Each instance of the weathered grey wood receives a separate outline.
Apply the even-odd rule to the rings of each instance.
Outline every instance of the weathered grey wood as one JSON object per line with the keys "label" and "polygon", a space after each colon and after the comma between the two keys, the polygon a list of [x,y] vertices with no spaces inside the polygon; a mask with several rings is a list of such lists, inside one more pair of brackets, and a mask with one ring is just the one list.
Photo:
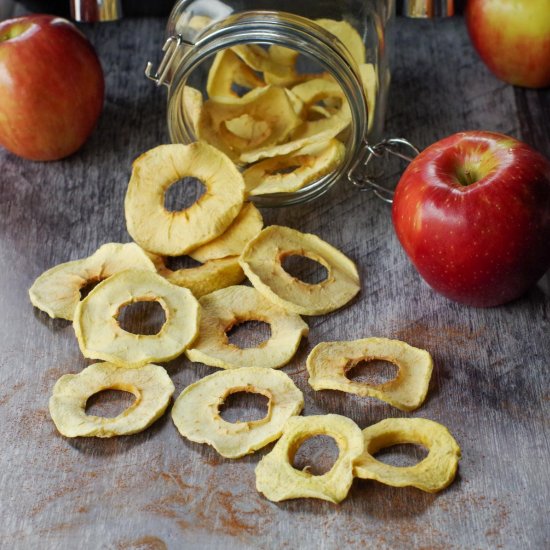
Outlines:
{"label": "weathered grey wood", "polygon": [[[167,415],[143,434],[110,440],[66,440],[57,434],[46,407],[52,386],[60,375],[81,370],[87,363],[80,354],[71,326],[32,309],[26,291],[38,274],[54,264],[88,254],[105,241],[129,241],[123,218],[123,200],[132,159],[147,149],[166,141],[165,96],[141,76],[146,59],[158,59],[164,21],[144,18],[85,29],[100,53],[107,79],[107,100],[99,127],[86,147],[71,159],[51,164],[29,163],[0,151],[0,256],[3,268],[0,291],[0,417],[4,435],[0,461],[1,512],[0,546],[14,548],[148,549],[175,548],[336,548],[349,547],[404,548],[546,548],[550,546],[548,472],[550,317],[550,281],[548,276],[522,299],[500,308],[478,310],[459,306],[435,294],[422,282],[402,252],[393,233],[388,207],[367,193],[360,193],[342,184],[314,203],[284,210],[263,211],[267,223],[280,223],[319,234],[358,261],[364,286],[361,295],[345,310],[309,320],[311,334],[286,370],[305,393],[305,414],[336,412],[352,417],[362,427],[400,412],[382,403],[334,392],[314,392],[308,387],[304,361],[309,350],[319,341],[380,335],[399,338],[432,351],[436,365],[427,403],[411,416],[431,418],[448,426],[464,450],[457,481],[437,496],[410,489],[395,489],[372,482],[355,481],[349,497],[339,506],[309,499],[272,504],[255,491],[254,466],[265,451],[237,461],[223,460],[209,447],[184,441]],[[454,131],[475,128],[497,130],[524,138],[550,156],[548,109],[549,92],[517,92],[492,77],[473,53],[460,18],[443,21],[398,21],[394,29],[393,80],[386,133],[407,137],[422,147]],[[214,371],[179,358],[167,365],[179,393],[186,385]]]}

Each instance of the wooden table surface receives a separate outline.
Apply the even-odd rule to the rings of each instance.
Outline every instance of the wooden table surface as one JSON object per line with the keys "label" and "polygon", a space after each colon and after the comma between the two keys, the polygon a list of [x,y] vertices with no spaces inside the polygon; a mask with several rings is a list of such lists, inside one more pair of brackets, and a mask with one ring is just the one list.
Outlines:
{"label": "wooden table surface", "polygon": [[[164,23],[162,19],[127,19],[117,23],[83,28],[100,53],[106,76],[107,93],[104,112],[97,129],[85,148],[69,159],[49,164],[27,162],[0,150],[0,260],[3,267],[0,291],[0,417],[3,439],[0,457],[1,516],[0,547],[13,548],[145,549],[182,548],[446,548],[550,548],[548,459],[549,455],[550,279],[548,275],[524,297],[504,307],[482,310],[459,306],[435,294],[422,282],[400,248],[393,231],[388,206],[368,193],[357,192],[343,182],[317,201],[289,209],[262,211],[267,224],[278,223],[318,234],[357,261],[363,284],[362,293],[350,306],[331,315],[309,318],[310,335],[286,371],[305,393],[305,415],[332,412],[348,415],[363,427],[387,417],[404,415],[385,403],[335,392],[313,392],[307,383],[306,355],[320,341],[378,336],[398,338],[431,351],[436,365],[427,401],[419,410],[404,416],[430,418],[446,425],[461,445],[463,456],[455,483],[438,495],[357,480],[342,505],[303,499],[274,504],[255,491],[254,467],[266,449],[241,460],[224,460],[209,446],[190,443],[179,436],[168,414],[140,435],[109,439],[65,439],[58,434],[46,409],[53,385],[62,374],[78,372],[89,363],[81,355],[70,323],[51,319],[31,306],[26,293],[36,276],[54,264],[88,255],[106,241],[130,241],[123,218],[123,202],[132,160],[147,149],[167,141],[164,94],[142,76],[146,60],[159,60]],[[393,76],[386,135],[407,137],[421,148],[453,132],[468,129],[491,129],[522,138],[550,157],[550,91],[518,91],[491,76],[471,49],[461,17],[440,21],[398,21],[394,29]],[[215,370],[179,358],[167,365],[178,395],[186,385]],[[403,449],[393,460],[411,460],[415,453]],[[328,460],[319,446],[311,446],[319,461]]]}

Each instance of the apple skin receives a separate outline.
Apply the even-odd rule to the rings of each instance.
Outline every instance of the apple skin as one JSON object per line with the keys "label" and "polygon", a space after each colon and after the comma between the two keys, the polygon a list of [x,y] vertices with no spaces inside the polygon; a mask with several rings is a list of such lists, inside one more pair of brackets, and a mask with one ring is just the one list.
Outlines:
{"label": "apple skin", "polygon": [[0,144],[17,155],[32,160],[46,161],[60,159],[77,151],[85,142],[93,130],[103,107],[104,91],[104,80],[102,68],[93,47],[82,33],[70,22],[58,17],[39,15],[6,20],[0,23]]}
{"label": "apple skin", "polygon": [[518,298],[541,278],[550,266],[550,161],[525,144],[505,135],[489,132],[473,131],[454,134],[431,145],[413,160],[405,171],[396,188],[392,209],[393,224],[400,243],[420,274],[433,289],[452,300],[476,307],[496,306]]}
{"label": "apple skin", "polygon": [[550,0],[468,0],[466,8],[466,23],[472,43],[483,61],[498,78],[513,85],[534,88],[550,86]]}

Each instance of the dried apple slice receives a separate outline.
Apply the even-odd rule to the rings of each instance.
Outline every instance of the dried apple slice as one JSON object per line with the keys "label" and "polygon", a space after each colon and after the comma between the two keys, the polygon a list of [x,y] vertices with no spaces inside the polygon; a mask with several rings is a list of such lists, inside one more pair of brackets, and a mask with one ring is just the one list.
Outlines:
{"label": "dried apple slice", "polygon": [[[449,486],[455,477],[461,453],[460,448],[456,441],[445,426],[431,420],[419,418],[388,418],[363,430],[364,444],[364,452],[356,461],[354,470],[356,476],[365,479],[373,479],[390,486],[399,487],[413,486],[429,493],[435,493]],[[377,460],[373,455],[385,448],[399,444],[417,444],[422,445],[428,449],[428,456],[413,466],[403,467],[393,466]]]}
{"label": "dried apple slice", "polygon": [[359,71],[364,91],[366,95],[369,119],[368,120],[368,129],[371,130],[374,119],[374,115],[376,104],[376,98],[378,90],[378,77],[374,65],[365,63],[359,66]]}
{"label": "dried apple slice", "polygon": [[[193,344],[192,348],[187,350],[186,355],[191,361],[203,363],[210,366],[227,369],[258,366],[266,368],[279,368],[289,362],[294,355],[303,336],[307,336],[309,328],[299,315],[288,312],[268,300],[253,288],[244,286],[233,286],[212,293],[199,299],[202,311],[199,335]],[[271,329],[271,337],[256,347],[241,349],[228,342],[227,332],[234,326],[245,321],[261,321],[269,324]]]}
{"label": "dried apple slice", "polygon": [[[337,342],[322,342],[313,349],[307,359],[307,368],[310,376],[309,383],[315,390],[338,390],[362,396],[375,397],[405,411],[411,411],[419,407],[425,400],[433,367],[432,358],[427,351],[411,346],[404,342],[382,338],[368,338],[360,340]],[[346,377],[346,372],[362,361],[372,360],[384,360],[395,364],[399,369],[396,378],[382,384],[372,385],[351,380]]]}
{"label": "dried apple slice", "polygon": [[[211,445],[225,458],[238,458],[255,451],[280,437],[285,423],[290,417],[300,413],[304,404],[302,392],[297,388],[289,376],[280,371],[257,367],[251,367],[218,372],[205,377],[185,388],[176,400],[172,409],[172,418],[181,435],[192,441]],[[227,422],[219,415],[219,408],[230,395],[239,392],[245,392],[263,395],[269,399],[267,413],[264,418],[252,421]]]}
{"label": "dried apple slice", "polygon": [[[63,375],[56,383],[49,404],[50,414],[59,432],[66,437],[98,437],[102,438],[133,434],[143,431],[164,414],[175,388],[165,369],[156,365],[148,364],[136,369],[128,369],[109,363],[97,363],[89,366],[79,373]],[[85,414],[86,404],[91,396],[101,391],[110,389],[130,392],[136,397],[135,402],[116,417],[101,417]]]}
{"label": "dried apple slice", "polygon": [[[159,146],[143,154],[135,161],[125,200],[125,212],[128,231],[137,243],[147,250],[162,255],[177,256],[182,255],[222,234],[231,224],[242,208],[244,192],[244,182],[242,176],[228,157],[218,150],[205,143],[197,142],[189,145],[175,144]],[[164,208],[164,195],[170,186],[185,177],[195,177],[204,184],[206,191],[194,204],[184,210],[172,212]]]}
{"label": "dried apple slice", "polygon": [[230,49],[226,49],[216,54],[214,61],[209,71],[206,88],[209,97],[231,97],[238,98],[239,94],[234,89],[235,85],[245,89],[252,89],[265,86],[265,82],[243,61]]}
{"label": "dried apple slice", "polygon": [[214,291],[234,285],[240,284],[246,278],[238,260],[238,256],[230,256],[228,257],[218,258],[205,261],[202,265],[196,267],[171,270],[165,266],[165,258],[159,257],[156,262],[157,266],[157,271],[172,284],[183,287],[188,288],[197,299]]}
{"label": "dried apple slice", "polygon": [[335,169],[344,159],[346,148],[339,140],[333,140],[307,146],[293,153],[284,156],[265,159],[247,169],[243,173],[246,193],[250,196],[254,196],[272,193],[289,192],[294,192],[304,187],[308,184],[326,175]]}
{"label": "dried apple slice", "polygon": [[312,120],[305,120],[292,131],[289,141],[276,145],[263,145],[255,149],[241,152],[239,160],[244,163],[253,163],[261,159],[290,154],[308,145],[330,140],[345,130],[351,122],[351,113],[348,102],[340,86],[332,80],[323,78],[317,78],[295,86],[291,91],[297,98],[303,102],[306,111],[321,101],[331,98],[337,100],[338,106],[329,117]]}
{"label": "dried apple slice", "polygon": [[366,49],[362,39],[359,33],[351,24],[346,21],[339,21],[328,19],[318,19],[314,22],[338,38],[347,49],[356,63],[359,65],[366,62]]}
{"label": "dried apple slice", "polygon": [[[361,289],[356,265],[340,251],[313,234],[306,234],[284,226],[268,226],[248,243],[241,256],[240,261],[242,268],[254,287],[274,303],[289,311],[305,315],[318,315],[328,313],[341,307],[351,300]],[[285,258],[294,255],[307,257],[323,265],[328,273],[327,278],[318,284],[309,284],[292,276],[284,270],[282,263]]]}
{"label": "dried apple slice", "polygon": [[255,89],[239,99],[210,99],[205,102],[199,126],[199,137],[226,153],[230,158],[236,161],[241,153],[265,147],[270,148],[286,140],[290,134],[298,125],[301,121],[289,96],[282,88],[267,86],[263,88]]}
{"label": "dried apple slice", "polygon": [[249,44],[245,45],[240,45],[232,47],[231,49],[247,66],[256,71],[282,77],[286,75],[288,69],[286,65],[280,63],[270,55],[269,51],[257,44]]}
{"label": "dried apple slice", "polygon": [[263,221],[260,211],[251,203],[246,203],[237,217],[225,232],[221,236],[194,250],[189,254],[192,258],[200,262],[232,256],[239,256],[247,243],[260,232],[263,226]]}
{"label": "dried apple slice", "polygon": [[[198,332],[200,314],[198,302],[188,289],[171,284],[158,274],[146,271],[128,270],[112,276],[96,286],[76,308],[73,325],[81,351],[85,357],[110,361],[117,365],[132,368],[141,367],[147,363],[167,361],[180,355],[194,339]],[[120,327],[117,317],[122,307],[133,303],[144,301],[157,301],[163,308],[166,320],[160,331],[153,335],[134,334],[126,331]]]}
{"label": "dried apple slice", "polygon": [[199,90],[185,85],[183,92],[183,103],[185,115],[187,119],[190,122],[195,135],[197,132],[203,105],[203,98],[202,94]]}
{"label": "dried apple slice", "polygon": [[80,291],[87,286],[105,279],[115,273],[129,269],[135,269],[155,271],[155,266],[144,251],[135,243],[108,243],[103,245],[93,254],[86,258],[60,264],[42,273],[35,281],[29,290],[30,301],[34,306],[47,313],[50,317],[72,320],[74,311],[80,300]]}
{"label": "dried apple slice", "polygon": [[[364,445],[361,430],[351,419],[336,414],[318,415],[320,416],[292,417],[285,424],[282,437],[278,441],[271,452],[263,457],[256,468],[256,488],[268,499],[275,502],[295,498],[317,498],[336,503],[341,502],[347,495],[353,480],[353,464],[362,454]],[[339,450],[339,456],[330,470],[326,474],[315,476],[308,472],[295,469],[292,465],[295,453],[303,442],[317,435],[327,435],[335,440]]]}

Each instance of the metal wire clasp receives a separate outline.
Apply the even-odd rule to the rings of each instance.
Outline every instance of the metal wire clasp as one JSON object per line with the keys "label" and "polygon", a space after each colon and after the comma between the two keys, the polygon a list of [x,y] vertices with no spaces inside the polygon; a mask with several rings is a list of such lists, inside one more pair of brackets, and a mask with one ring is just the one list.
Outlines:
{"label": "metal wire clasp", "polygon": [[[390,155],[400,158],[410,163],[416,155],[420,152],[414,145],[404,138],[390,138],[382,141],[374,145],[370,145],[365,139],[363,149],[352,165],[347,174],[348,179],[351,183],[362,191],[371,191],[379,198],[388,203],[392,204],[394,191],[378,183],[378,180],[384,176],[384,169],[375,174],[366,174],[367,168],[371,165],[375,159],[385,158]],[[400,149],[412,151],[413,155],[402,152]]]}
{"label": "metal wire clasp", "polygon": [[171,76],[172,66],[176,58],[181,58],[182,53],[180,50],[182,46],[192,47],[193,44],[183,39],[181,35],[171,35],[166,41],[162,49],[165,53],[157,71],[153,75],[153,66],[152,62],[147,62],[145,74],[149,79],[155,82],[157,86],[164,85],[169,86]]}

